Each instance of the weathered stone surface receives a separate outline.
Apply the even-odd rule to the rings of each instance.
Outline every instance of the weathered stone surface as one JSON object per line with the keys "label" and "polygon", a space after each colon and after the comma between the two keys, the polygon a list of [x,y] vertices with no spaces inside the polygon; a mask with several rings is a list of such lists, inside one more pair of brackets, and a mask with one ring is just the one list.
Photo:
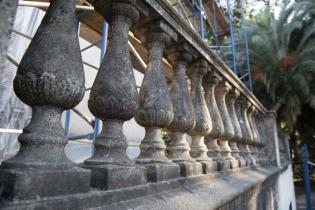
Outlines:
{"label": "weathered stone surface", "polygon": [[221,153],[221,149],[219,145],[218,144],[218,139],[222,134],[224,130],[223,124],[217,104],[214,91],[216,86],[222,79],[214,70],[210,69],[211,70],[205,77],[203,81],[203,85],[205,92],[205,97],[210,116],[211,121],[212,125],[212,129],[210,133],[205,138],[205,144],[207,145],[208,153],[208,157],[217,162],[217,169],[220,170],[226,170],[230,168],[230,165],[228,161],[227,163],[223,157],[222,157]]}
{"label": "weathered stone surface", "polygon": [[[76,27],[75,4],[75,0],[64,1],[60,0],[54,0],[51,4],[40,26],[22,59],[18,68],[16,77],[14,80],[14,90],[17,96],[25,103],[31,106],[33,110],[33,115],[30,123],[19,137],[21,148],[16,156],[2,163],[0,174],[4,185],[2,186],[7,198],[20,200],[45,197],[68,194],[77,192],[80,193],[89,191],[90,171],[77,168],[75,164],[66,157],[64,150],[67,140],[61,125],[61,115],[63,110],[69,109],[77,105],[81,100],[84,94],[85,89],[84,84],[84,74],[79,45]],[[77,189],[72,181],[76,181]]]}
{"label": "weathered stone surface", "polygon": [[92,170],[91,183],[91,187],[94,187],[106,190],[111,190],[124,188],[133,186],[138,185],[142,185],[146,183],[147,179],[145,175],[147,170],[143,167],[140,167],[136,165],[119,165],[105,164],[107,165],[101,164],[103,165],[99,165],[83,166]]}
{"label": "weathered stone surface", "polygon": [[266,161],[269,162],[273,164],[277,164],[276,149],[275,141],[277,140],[277,134],[276,127],[277,129],[276,120],[276,114],[273,112],[267,112],[263,123],[264,127],[265,139],[264,137],[265,143],[265,153],[269,160]]}
{"label": "weathered stone surface", "polygon": [[216,162],[209,158],[207,154],[208,150],[204,142],[204,136],[206,136],[212,131],[212,126],[210,117],[208,109],[204,96],[203,92],[202,83],[203,78],[207,73],[209,65],[205,60],[200,59],[194,63],[190,66],[188,74],[190,78],[191,82],[191,96],[194,108],[196,124],[194,128],[188,132],[192,137],[191,149],[190,153],[193,158],[202,163],[204,173],[210,172],[212,170],[216,171]]}
{"label": "weathered stone surface", "polygon": [[169,60],[174,68],[174,77],[171,86],[170,93],[172,101],[174,114],[174,118],[171,124],[169,125],[168,130],[172,132],[171,136],[171,140],[168,148],[168,158],[174,162],[180,165],[181,172],[181,176],[189,176],[198,175],[202,173],[202,169],[200,163],[198,163],[189,155],[190,147],[186,139],[185,133],[192,129],[195,125],[195,118],[194,111],[191,99],[188,88],[188,84],[186,78],[186,72],[187,66],[192,60],[196,56],[190,45],[183,43],[179,42],[167,49],[166,53]]}
{"label": "weathered stone surface", "polygon": [[166,157],[165,152],[166,147],[164,142],[161,137],[161,128],[164,128],[170,125],[174,118],[172,102],[168,90],[165,78],[162,60],[165,47],[170,45],[171,41],[177,39],[176,33],[163,21],[158,20],[155,22],[151,22],[144,25],[137,26],[136,30],[136,34],[145,44],[149,52],[149,60],[148,64],[141,87],[138,100],[139,108],[136,115],[136,120],[138,124],[144,127],[146,131],[144,139],[141,141],[140,148],[141,151],[139,157],[136,159],[137,163],[142,164],[147,167],[147,173],[149,181],[159,181],[176,178],[180,176],[180,167],[172,162]]}
{"label": "weathered stone surface", "polygon": [[251,135],[250,128],[247,117],[247,111],[250,105],[250,104],[245,97],[246,96],[241,95],[239,98],[238,103],[240,103],[240,113],[239,111],[240,116],[238,116],[240,120],[240,124],[242,132],[242,141],[240,145],[241,149],[241,153],[246,161],[246,165],[249,166],[253,165],[252,160],[250,156],[249,143],[250,143]]}
{"label": "weathered stone surface", "polygon": [[[175,162],[180,166],[180,174],[182,177],[186,177],[199,175],[203,173],[204,169],[202,164],[198,162],[194,161],[193,162],[187,161],[177,161],[179,162]],[[209,167],[210,169],[208,170],[211,170],[211,168]]]}
{"label": "weathered stone surface", "polygon": [[266,119],[266,115],[260,112],[259,112],[257,117],[256,119],[258,132],[259,134],[259,155],[261,163],[262,166],[268,162],[268,154],[267,156],[265,151],[266,143],[266,128],[264,123]]}
{"label": "weathered stone surface", "polygon": [[255,157],[257,164],[261,164],[261,162],[262,162],[260,149],[262,145],[260,141],[261,139],[260,132],[259,134],[258,124],[259,112],[255,107],[255,109],[252,116],[253,129],[255,130],[256,136],[254,143]]}
{"label": "weathered stone surface", "polygon": [[103,121],[103,128],[101,133],[96,139],[94,143],[95,147],[95,152],[93,156],[84,162],[84,167],[92,170],[92,186],[104,189],[111,189],[146,183],[146,176],[145,169],[140,166],[135,166],[134,162],[128,158],[126,152],[128,144],[122,130],[124,121],[130,120],[136,113],[138,107],[137,100],[138,95],[128,45],[128,34],[131,27],[135,22],[139,20],[140,14],[133,1],[95,1],[96,7],[108,21],[111,27],[112,32],[108,42],[107,50],[92,87],[88,104],[91,113]]}
{"label": "weathered stone surface", "polygon": [[153,164],[146,164],[147,176],[148,181],[151,182],[159,182],[167,180],[175,179],[179,177],[180,173],[180,167],[176,164],[167,164],[155,163]]}
{"label": "weathered stone surface", "polygon": [[257,165],[257,161],[255,155],[255,141],[257,141],[257,136],[256,132],[254,128],[252,117],[253,114],[255,110],[255,107],[252,105],[251,104],[247,112],[247,116],[249,127],[249,131],[251,134],[249,141],[249,144],[250,156],[252,160],[253,165]]}
{"label": "weathered stone surface", "polygon": [[153,210],[168,209],[180,210],[185,209],[191,210],[198,209],[207,210],[223,208],[226,209],[237,209],[241,210],[246,209],[251,210],[248,205],[256,199],[266,205],[259,206],[258,210],[269,209],[269,204],[275,201],[275,197],[271,198],[266,195],[271,191],[275,189],[279,171],[276,167],[266,167],[264,168],[258,167],[255,169],[244,168],[238,173],[220,174],[215,178],[211,174],[173,180],[117,190],[109,191],[102,191],[93,189],[90,193],[81,194],[52,198],[29,203],[24,203],[12,204],[2,203],[1,208],[6,210],[11,209],[19,210],[20,209],[44,209],[53,210],[74,209],[78,210],[83,209],[91,209],[95,208],[100,209],[120,210],[125,209],[138,209],[142,210],[153,209]]}
{"label": "weathered stone surface", "polygon": [[242,133],[238,118],[237,117],[236,110],[235,106],[236,108],[235,100],[240,96],[240,92],[237,89],[233,88],[227,95],[227,106],[230,118],[231,118],[231,122],[233,126],[234,131],[234,135],[232,139],[230,140],[229,144],[231,148],[231,153],[234,158],[238,160],[240,168],[246,166],[246,162],[244,158],[240,155],[240,151],[238,147],[238,143],[241,141],[242,137]]}
{"label": "weathered stone surface", "polygon": [[215,95],[217,104],[223,124],[224,128],[223,132],[220,136],[218,140],[218,142],[221,148],[221,152],[222,156],[226,161],[230,162],[230,167],[233,169],[239,167],[239,163],[238,162],[231,154],[231,149],[228,143],[233,137],[234,135],[234,129],[227,109],[226,100],[226,94],[231,90],[231,86],[228,82],[224,81],[222,81],[216,86],[215,91]]}
{"label": "weathered stone surface", "polygon": [[7,50],[12,27],[14,18],[15,16],[17,4],[18,0],[1,0],[0,3],[0,11],[1,9],[0,16],[0,32],[1,30],[0,37],[0,72],[3,72],[3,70],[5,66],[7,58],[6,53],[7,55]]}
{"label": "weathered stone surface", "polygon": [[15,201],[36,199],[45,197],[58,196],[68,194],[86,193],[90,187],[90,171],[78,168],[72,169],[57,170],[47,169],[28,169],[24,170],[18,169],[2,170],[0,175],[4,188],[3,187],[2,197],[6,199]]}

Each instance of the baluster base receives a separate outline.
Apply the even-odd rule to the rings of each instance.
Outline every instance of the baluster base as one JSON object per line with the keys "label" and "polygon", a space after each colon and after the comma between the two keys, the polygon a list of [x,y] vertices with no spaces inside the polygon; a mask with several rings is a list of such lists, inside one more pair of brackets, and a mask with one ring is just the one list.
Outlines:
{"label": "baluster base", "polygon": [[150,164],[144,164],[143,166],[146,168],[147,172],[147,178],[148,182],[158,182],[170,180],[175,179],[180,177],[180,166],[172,163],[170,164],[152,163]]}
{"label": "baluster base", "polygon": [[255,158],[251,157],[250,158],[251,164],[252,166],[256,166],[257,164],[257,160]]}
{"label": "baluster base", "polygon": [[32,169],[28,168],[18,169],[2,169],[0,172],[0,179],[2,183],[2,197],[10,201],[27,200],[57,196],[64,195],[82,193],[86,193],[90,191],[90,180],[91,172],[88,170],[76,167],[68,169]]}
{"label": "baluster base", "polygon": [[232,153],[222,150],[222,156],[226,162],[227,161],[229,164],[229,169],[234,169],[239,168],[239,161],[230,154]]}
{"label": "baluster base", "polygon": [[127,165],[129,164],[121,165],[108,164],[96,165],[88,165],[86,163],[83,167],[92,170],[91,181],[91,187],[107,190],[111,190],[146,184],[147,182],[146,171],[145,167],[143,167],[136,165]]}
{"label": "baluster base", "polygon": [[238,158],[240,159],[237,159],[239,163],[239,167],[241,168],[246,167],[246,160],[242,158]]}
{"label": "baluster base", "polygon": [[220,158],[216,159],[214,159],[217,163],[217,170],[220,171],[225,171],[230,169],[230,162],[227,160]]}
{"label": "baluster base", "polygon": [[172,161],[175,163],[179,165],[180,167],[180,176],[183,177],[187,177],[201,175],[203,172],[203,167],[201,163],[197,162],[179,161],[181,162]]}
{"label": "baluster base", "polygon": [[218,167],[216,162],[214,161],[198,161],[202,164],[203,174],[208,174],[218,170]]}
{"label": "baluster base", "polygon": [[230,169],[236,169],[240,167],[239,165],[239,161],[237,159],[233,158],[227,160],[230,162]]}

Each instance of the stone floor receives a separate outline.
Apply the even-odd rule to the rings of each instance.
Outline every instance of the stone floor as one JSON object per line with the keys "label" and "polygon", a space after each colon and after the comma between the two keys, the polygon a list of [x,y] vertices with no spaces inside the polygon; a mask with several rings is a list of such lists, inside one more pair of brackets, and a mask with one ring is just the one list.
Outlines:
{"label": "stone floor", "polygon": [[[305,192],[305,188],[303,184],[296,184],[295,186],[295,190],[296,200],[297,210],[306,210],[306,201]],[[312,202],[313,208],[311,209],[315,209],[315,186],[314,184],[311,186],[312,190]]]}

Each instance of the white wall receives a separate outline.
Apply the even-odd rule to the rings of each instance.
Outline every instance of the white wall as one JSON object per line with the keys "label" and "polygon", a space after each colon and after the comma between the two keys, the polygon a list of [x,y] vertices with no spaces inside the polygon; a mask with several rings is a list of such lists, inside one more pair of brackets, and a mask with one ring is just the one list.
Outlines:
{"label": "white wall", "polygon": [[290,205],[291,203],[292,209],[292,210],[296,210],[295,191],[294,192],[293,176],[292,165],[289,165],[287,169],[281,173],[281,174],[278,179],[278,186],[279,206],[279,210],[289,210]]}

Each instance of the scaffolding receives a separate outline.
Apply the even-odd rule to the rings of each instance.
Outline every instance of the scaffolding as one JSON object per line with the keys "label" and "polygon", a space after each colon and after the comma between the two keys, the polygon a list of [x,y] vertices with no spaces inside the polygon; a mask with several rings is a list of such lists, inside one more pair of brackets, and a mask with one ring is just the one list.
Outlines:
{"label": "scaffolding", "polygon": [[[252,75],[250,63],[247,28],[246,18],[247,18],[246,9],[248,5],[246,0],[169,0],[170,3],[175,9],[189,24],[200,36],[203,39],[210,44],[212,49],[229,65],[232,70],[246,85],[251,91],[253,90],[252,79]],[[255,4],[255,0],[250,3]],[[240,18],[235,18],[238,14]]]}

